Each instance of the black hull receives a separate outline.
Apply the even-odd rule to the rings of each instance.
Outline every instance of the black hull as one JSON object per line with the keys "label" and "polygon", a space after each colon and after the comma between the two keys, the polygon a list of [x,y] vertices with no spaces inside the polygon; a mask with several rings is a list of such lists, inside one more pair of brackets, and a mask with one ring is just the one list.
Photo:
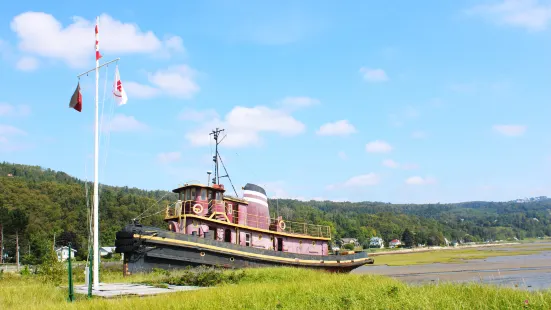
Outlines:
{"label": "black hull", "polygon": [[337,272],[348,272],[365,264],[373,264],[373,259],[368,257],[367,253],[363,252],[347,255],[312,255],[288,253],[242,246],[225,242],[207,239],[191,235],[179,234],[153,227],[148,227],[136,225],[130,225],[117,233],[116,252],[124,254],[125,272],[131,273],[148,272],[155,268],[168,269],[177,269],[204,265],[232,269],[259,267],[288,266],[309,268]]}

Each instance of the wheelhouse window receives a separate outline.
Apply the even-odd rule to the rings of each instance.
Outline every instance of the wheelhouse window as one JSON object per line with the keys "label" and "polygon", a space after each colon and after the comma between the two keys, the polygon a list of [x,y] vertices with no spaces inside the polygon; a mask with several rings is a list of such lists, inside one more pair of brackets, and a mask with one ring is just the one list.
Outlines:
{"label": "wheelhouse window", "polygon": [[190,189],[186,189],[185,192],[186,200],[191,200],[191,198]]}
{"label": "wheelhouse window", "polygon": [[221,201],[222,199],[222,193],[220,192],[216,192],[216,199],[217,201]]}
{"label": "wheelhouse window", "polygon": [[204,189],[201,189],[201,200],[205,201],[207,198],[207,194],[206,189],[202,188]]}
{"label": "wheelhouse window", "polygon": [[196,190],[197,189],[193,188],[191,190],[191,199],[189,200],[195,200],[196,198]]}

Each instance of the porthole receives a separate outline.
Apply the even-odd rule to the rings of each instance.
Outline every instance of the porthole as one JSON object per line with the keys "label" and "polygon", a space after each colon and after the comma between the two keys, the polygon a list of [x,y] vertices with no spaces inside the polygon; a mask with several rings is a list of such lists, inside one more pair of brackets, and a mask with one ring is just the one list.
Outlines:
{"label": "porthole", "polygon": [[315,241],[314,241],[312,241],[312,245],[314,245],[315,247],[316,243]]}
{"label": "porthole", "polygon": [[230,257],[230,261],[233,262],[234,262],[235,259],[232,257]]}
{"label": "porthole", "polygon": [[300,239],[299,244],[302,245],[303,241],[301,240]]}
{"label": "porthole", "polygon": [[270,238],[270,241],[274,241],[274,237],[272,235]]}
{"label": "porthole", "polygon": [[260,234],[258,237],[259,241],[260,240],[262,239],[262,235]]}
{"label": "porthole", "polygon": [[204,257],[205,255],[205,253],[204,252],[200,252],[200,256]]}

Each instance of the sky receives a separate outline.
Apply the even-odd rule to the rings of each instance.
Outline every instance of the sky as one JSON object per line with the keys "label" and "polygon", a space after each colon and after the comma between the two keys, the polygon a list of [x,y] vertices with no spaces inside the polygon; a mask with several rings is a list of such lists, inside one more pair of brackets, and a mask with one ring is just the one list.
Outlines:
{"label": "sky", "polygon": [[[56,6],[43,1],[12,1],[0,10],[0,160],[60,170],[82,179],[93,180],[95,72],[77,79],[77,75],[95,67],[94,27],[96,15],[100,17],[99,36],[100,64],[120,57],[117,67],[129,101],[119,107],[112,96],[115,63],[99,69],[98,96],[100,118],[99,179],[102,184],[168,190],[190,181],[207,182],[206,170],[213,170],[211,129],[225,128],[220,154],[239,195],[247,182],[263,186],[271,198],[291,198],[303,200],[374,201],[397,203],[442,203],[481,200],[503,201],[551,194],[551,1],[524,0],[436,1],[412,2],[351,1],[341,5],[331,1],[201,1],[151,5],[130,1],[56,2]],[[79,82],[84,104],[81,113],[69,108],[69,101]],[[229,193],[234,193],[227,179],[222,179]]]}

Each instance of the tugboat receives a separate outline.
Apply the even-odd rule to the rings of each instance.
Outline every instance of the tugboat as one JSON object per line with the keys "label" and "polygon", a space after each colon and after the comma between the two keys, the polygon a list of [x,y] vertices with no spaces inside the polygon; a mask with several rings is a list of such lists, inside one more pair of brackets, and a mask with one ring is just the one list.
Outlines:
{"label": "tugboat", "polygon": [[[374,260],[364,252],[345,252],[330,254],[328,244],[331,239],[331,231],[329,226],[317,225],[287,221],[280,216],[270,217],[267,193],[262,187],[249,183],[242,187],[243,197],[239,198],[218,152],[219,136],[224,129],[217,129],[208,134],[213,136],[216,146],[213,158],[215,172],[211,185],[209,180],[207,185],[196,182],[190,182],[173,190],[178,196],[178,200],[167,206],[164,219],[169,229],[145,226],[135,221],[116,233],[116,253],[124,253],[124,275],[150,271],[154,268],[173,269],[204,265],[236,269],[250,267],[289,266],[312,268],[336,272],[348,272],[365,264],[373,264]],[[224,185],[219,183],[222,177],[228,177],[236,196],[226,195]],[[219,161],[227,174],[219,176]]]}

